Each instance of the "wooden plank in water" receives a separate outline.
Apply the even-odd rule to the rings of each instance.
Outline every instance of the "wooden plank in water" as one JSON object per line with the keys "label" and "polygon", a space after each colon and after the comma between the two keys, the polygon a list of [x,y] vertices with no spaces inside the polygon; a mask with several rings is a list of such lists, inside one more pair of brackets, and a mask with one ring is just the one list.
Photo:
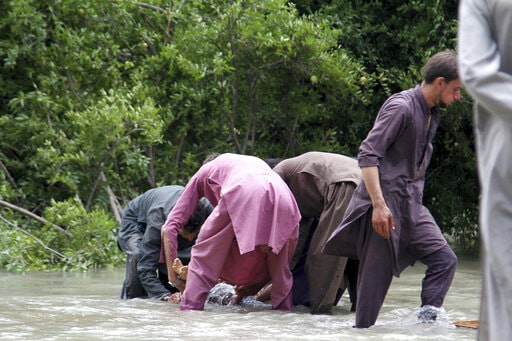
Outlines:
{"label": "wooden plank in water", "polygon": [[452,322],[456,327],[469,328],[474,329],[478,329],[479,320],[469,320],[467,321],[458,321]]}

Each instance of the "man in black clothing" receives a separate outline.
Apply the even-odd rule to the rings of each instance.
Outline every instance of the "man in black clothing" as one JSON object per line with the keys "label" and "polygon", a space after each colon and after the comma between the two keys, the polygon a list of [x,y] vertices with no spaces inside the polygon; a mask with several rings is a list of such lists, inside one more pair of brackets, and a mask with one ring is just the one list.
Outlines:
{"label": "man in black clothing", "polygon": [[[147,297],[155,299],[167,300],[177,290],[169,285],[165,261],[161,256],[161,228],[185,187],[179,186],[164,186],[149,190],[131,201],[124,209],[118,239],[118,247],[127,254],[126,273],[121,294],[121,299],[128,299],[140,297]],[[196,236],[201,226],[213,209],[207,199],[202,198],[196,210],[184,228],[188,235]],[[179,235],[178,240],[178,256],[185,265],[190,259],[190,251],[195,239],[187,240]]]}

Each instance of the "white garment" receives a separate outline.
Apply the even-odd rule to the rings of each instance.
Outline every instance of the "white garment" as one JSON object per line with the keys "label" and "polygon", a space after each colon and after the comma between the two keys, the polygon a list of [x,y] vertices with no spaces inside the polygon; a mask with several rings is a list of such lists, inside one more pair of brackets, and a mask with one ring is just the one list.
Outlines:
{"label": "white garment", "polygon": [[475,122],[478,168],[481,185],[480,224],[482,247],[483,286],[480,315],[479,340],[512,340],[512,251],[512,173],[512,0],[461,0],[459,8],[458,47],[460,76],[467,90],[475,100]]}

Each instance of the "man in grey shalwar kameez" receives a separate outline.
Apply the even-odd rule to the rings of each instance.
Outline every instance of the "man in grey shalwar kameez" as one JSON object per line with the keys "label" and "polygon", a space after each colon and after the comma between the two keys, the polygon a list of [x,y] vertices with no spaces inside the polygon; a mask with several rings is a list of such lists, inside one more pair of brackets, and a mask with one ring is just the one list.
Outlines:
{"label": "man in grey shalwar kameez", "polygon": [[512,340],[512,257],[510,251],[512,247],[512,0],[461,0],[459,10],[458,53],[461,78],[468,91],[474,97],[476,104],[474,118],[476,130],[476,142],[477,160],[481,187],[480,208],[480,225],[482,254],[483,285],[479,329],[479,340]]}
{"label": "man in grey shalwar kameez", "polygon": [[[301,225],[299,239],[295,255],[306,254],[304,271],[308,282],[304,284],[309,288],[309,305],[312,313],[330,313],[333,306],[339,298],[339,291],[348,287],[344,275],[347,258],[322,254],[321,250],[327,239],[341,221],[355,188],[361,182],[361,171],[355,159],[338,154],[321,152],[309,152],[298,156],[283,160],[273,168],[289,186],[296,200],[303,219],[318,218],[317,224],[314,230],[310,232],[307,228],[312,225]],[[355,307],[355,288],[350,288],[351,298]],[[294,287],[301,284],[294,279]]]}
{"label": "man in grey shalwar kameez", "polygon": [[[381,107],[373,127],[359,148],[358,161],[364,179],[356,189],[342,222],[326,243],[323,253],[359,258],[358,294],[355,327],[366,328],[374,325],[394,275],[398,277],[405,268],[418,260],[428,266],[422,283],[421,302],[422,307],[441,307],[455,273],[456,258],[431,214],[422,202],[425,173],[433,151],[432,140],[440,122],[440,106],[446,106],[460,99],[461,82],[458,76],[456,54],[447,51],[436,54],[429,59],[423,70],[423,81],[420,85],[391,96]],[[427,319],[436,319],[436,309],[432,308]]]}

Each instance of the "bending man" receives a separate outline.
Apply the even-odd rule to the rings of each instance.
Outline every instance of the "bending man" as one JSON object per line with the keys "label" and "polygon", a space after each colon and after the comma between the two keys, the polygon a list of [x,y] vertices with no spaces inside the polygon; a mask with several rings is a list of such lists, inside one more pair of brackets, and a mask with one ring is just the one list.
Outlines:
{"label": "bending man", "polygon": [[348,287],[352,304],[351,310],[355,310],[356,302],[356,287],[357,272],[344,275],[347,258],[322,254],[321,250],[327,239],[341,222],[354,190],[361,180],[361,171],[355,159],[338,154],[321,152],[309,152],[298,156],[283,160],[274,167],[274,171],[280,175],[290,188],[296,200],[303,219],[307,222],[314,218],[315,223],[300,224],[299,240],[295,256],[297,263],[291,265],[294,276],[294,304],[302,304],[310,307],[313,314],[331,313],[333,305],[337,304],[344,289]]}
{"label": "bending man", "polygon": [[[143,297],[166,300],[177,290],[168,285],[167,274],[167,268],[161,258],[161,228],[168,214],[177,201],[183,191],[184,187],[180,186],[165,186],[151,189],[129,202],[123,212],[122,220],[118,238],[118,247],[127,254],[126,273],[121,294],[121,299],[127,299]],[[214,208],[204,197],[200,204],[185,226],[185,230],[192,236],[196,235],[204,221]],[[193,244],[193,237],[188,239],[180,237],[178,243],[179,257],[186,263],[190,257],[190,249]]]}
{"label": "bending man", "polygon": [[[214,210],[203,226],[192,249],[192,256],[189,266],[186,286],[177,286],[183,291],[180,310],[202,310],[209,291],[219,280],[237,286],[238,302],[242,297],[256,294],[261,287],[271,279],[273,283],[271,304],[273,309],[290,311],[292,304],[292,276],[288,265],[296,246],[300,214],[294,198],[284,181],[261,159],[255,157],[226,153],[219,156],[203,165],[187,184],[181,197],[169,215],[162,231],[166,260],[169,268],[170,261],[176,257],[177,245],[177,236],[192,213],[201,197],[206,197],[214,205]],[[174,284],[176,273],[169,271],[169,281]]]}

